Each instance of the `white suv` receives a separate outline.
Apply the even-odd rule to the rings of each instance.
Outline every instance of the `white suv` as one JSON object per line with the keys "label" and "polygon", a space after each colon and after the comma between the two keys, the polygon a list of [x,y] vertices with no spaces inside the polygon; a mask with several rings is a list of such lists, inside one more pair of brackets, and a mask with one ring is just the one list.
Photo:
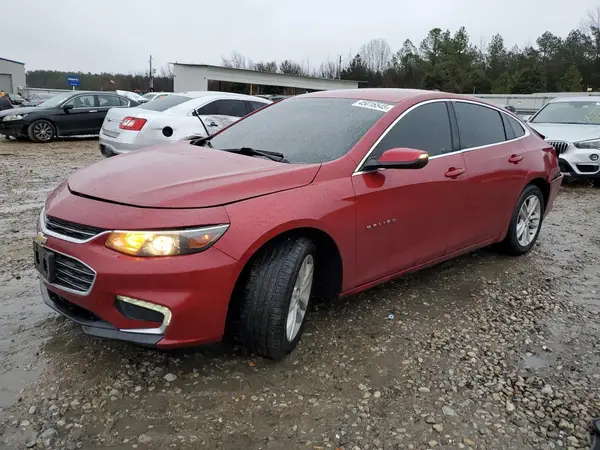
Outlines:
{"label": "white suv", "polygon": [[590,180],[596,185],[600,187],[600,97],[588,96],[581,97],[559,97],[552,100],[543,107],[528,120],[528,124],[545,138],[558,151],[560,169],[567,179]]}

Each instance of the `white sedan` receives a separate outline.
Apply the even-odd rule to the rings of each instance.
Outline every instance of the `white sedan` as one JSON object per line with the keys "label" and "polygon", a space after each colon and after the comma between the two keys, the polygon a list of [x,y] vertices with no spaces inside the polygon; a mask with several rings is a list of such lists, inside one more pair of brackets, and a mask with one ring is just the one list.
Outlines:
{"label": "white sedan", "polygon": [[108,111],[100,131],[100,152],[107,157],[165,143],[205,136],[216,132],[246,115],[271,103],[271,101],[262,98],[240,94],[210,91],[176,93],[159,98],[133,108],[113,108]]}

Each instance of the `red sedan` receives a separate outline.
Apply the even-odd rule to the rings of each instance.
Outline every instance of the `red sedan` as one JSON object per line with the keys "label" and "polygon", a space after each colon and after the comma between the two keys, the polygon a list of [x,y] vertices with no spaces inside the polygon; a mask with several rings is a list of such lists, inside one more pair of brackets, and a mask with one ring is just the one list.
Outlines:
{"label": "red sedan", "polygon": [[311,93],[265,107],[209,138],[155,147],[99,162],[73,174],[49,196],[40,217],[34,251],[45,303],[81,325],[86,333],[165,348],[191,346],[220,340],[229,329],[251,350],[268,358],[281,359],[298,344],[311,298],[353,294],[402,275],[496,242],[513,255],[525,254],[532,248],[562,182],[554,149],[517,117],[505,109],[468,97],[429,91],[390,89],[362,89]]}

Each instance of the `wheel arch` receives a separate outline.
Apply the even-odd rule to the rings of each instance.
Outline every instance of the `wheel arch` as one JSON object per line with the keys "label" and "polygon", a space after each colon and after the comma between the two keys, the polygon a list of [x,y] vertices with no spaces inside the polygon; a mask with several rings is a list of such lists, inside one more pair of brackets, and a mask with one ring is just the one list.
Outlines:
{"label": "wheel arch", "polygon": [[239,309],[241,302],[241,292],[249,270],[257,256],[266,249],[277,244],[283,240],[298,237],[309,237],[317,246],[315,284],[316,291],[313,296],[327,300],[335,297],[341,293],[344,272],[342,256],[338,244],[331,235],[321,228],[311,225],[298,225],[298,226],[286,228],[274,233],[268,233],[252,245],[241,260],[243,266],[236,280],[231,299],[228,306],[226,332],[233,329],[238,318]]}

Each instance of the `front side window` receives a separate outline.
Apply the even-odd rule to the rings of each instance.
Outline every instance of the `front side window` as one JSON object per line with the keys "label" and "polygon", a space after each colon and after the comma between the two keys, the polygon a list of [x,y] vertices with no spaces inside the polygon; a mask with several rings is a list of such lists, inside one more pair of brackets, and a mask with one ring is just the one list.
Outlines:
{"label": "front side window", "polygon": [[73,105],[73,108],[90,108],[95,106],[95,102],[94,95],[81,95],[74,98],[63,106]]}
{"label": "front side window", "polygon": [[335,160],[346,154],[371,127],[385,114],[385,110],[375,109],[363,106],[355,99],[306,97],[308,98],[292,98],[273,104],[234,124],[213,137],[210,142],[217,149],[228,149],[248,147],[258,150],[282,153],[290,163],[321,163]]}
{"label": "front side window", "polygon": [[549,103],[538,112],[529,122],[535,123],[584,124],[589,124],[596,125],[600,124],[600,102],[596,101],[561,101],[559,102]]}
{"label": "front side window", "polygon": [[419,106],[410,112],[396,123],[379,143],[371,155],[377,159],[385,151],[394,148],[409,148],[421,150],[428,152],[430,156],[435,156],[443,153],[452,151],[452,137],[450,121],[446,102],[435,102]]}
{"label": "front side window", "polygon": [[237,117],[244,117],[248,112],[246,108],[245,101],[228,99],[226,100],[216,100],[198,109],[198,114],[203,115],[223,115]]}
{"label": "front side window", "polygon": [[483,146],[500,143],[506,141],[506,137],[504,127],[500,113],[496,110],[485,106],[462,102],[454,102],[453,104],[458,125],[461,148],[465,149]]}

